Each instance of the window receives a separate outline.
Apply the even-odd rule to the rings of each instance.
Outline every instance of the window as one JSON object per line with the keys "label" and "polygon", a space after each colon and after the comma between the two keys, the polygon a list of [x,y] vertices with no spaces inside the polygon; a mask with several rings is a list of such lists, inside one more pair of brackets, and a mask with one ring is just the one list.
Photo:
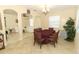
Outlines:
{"label": "window", "polygon": [[49,19],[49,27],[58,28],[59,28],[60,24],[60,16],[50,16]]}

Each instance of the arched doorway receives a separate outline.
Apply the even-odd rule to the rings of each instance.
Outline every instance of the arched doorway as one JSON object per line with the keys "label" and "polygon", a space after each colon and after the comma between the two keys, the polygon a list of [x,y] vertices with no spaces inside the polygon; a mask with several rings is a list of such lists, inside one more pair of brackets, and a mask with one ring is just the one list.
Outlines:
{"label": "arched doorway", "polygon": [[23,13],[21,14],[22,20],[22,29],[23,35],[23,39],[26,39],[27,37],[31,37],[33,33],[34,22],[33,24],[34,20],[31,14],[27,13]]}
{"label": "arched doorway", "polygon": [[18,29],[19,31],[18,24],[17,12],[11,9],[6,9],[3,11],[4,15],[5,27],[6,34],[7,44],[16,42],[17,41],[19,37],[17,36],[19,36],[19,32]]}

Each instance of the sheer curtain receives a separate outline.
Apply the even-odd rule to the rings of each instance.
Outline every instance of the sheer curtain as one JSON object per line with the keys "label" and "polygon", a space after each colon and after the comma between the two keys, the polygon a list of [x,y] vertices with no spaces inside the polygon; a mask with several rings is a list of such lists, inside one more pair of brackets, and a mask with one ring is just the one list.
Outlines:
{"label": "sheer curtain", "polygon": [[33,32],[34,20],[35,19],[31,18],[29,20],[29,32]]}
{"label": "sheer curtain", "polygon": [[29,21],[30,23],[30,27],[33,27],[33,21],[32,17]]}

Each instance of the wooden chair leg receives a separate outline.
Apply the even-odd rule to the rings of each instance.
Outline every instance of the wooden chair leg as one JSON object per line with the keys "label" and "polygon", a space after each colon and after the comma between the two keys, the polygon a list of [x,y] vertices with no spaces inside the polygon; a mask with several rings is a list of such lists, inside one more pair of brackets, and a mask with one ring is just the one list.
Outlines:
{"label": "wooden chair leg", "polygon": [[42,48],[42,44],[40,44],[40,50]]}
{"label": "wooden chair leg", "polygon": [[4,41],[3,43],[3,48],[2,46],[3,50],[5,48]]}
{"label": "wooden chair leg", "polygon": [[33,44],[35,47],[36,40],[34,40],[34,44]]}
{"label": "wooden chair leg", "polygon": [[53,46],[54,44],[54,49],[56,47],[54,42]]}
{"label": "wooden chair leg", "polygon": [[53,44],[55,49],[55,42],[51,42],[52,46]]}
{"label": "wooden chair leg", "polygon": [[58,43],[57,39],[56,41],[56,45]]}
{"label": "wooden chair leg", "polygon": [[57,38],[56,43],[58,43],[59,38],[58,40]]}
{"label": "wooden chair leg", "polygon": [[0,50],[5,49],[4,42],[3,45],[0,49]]}

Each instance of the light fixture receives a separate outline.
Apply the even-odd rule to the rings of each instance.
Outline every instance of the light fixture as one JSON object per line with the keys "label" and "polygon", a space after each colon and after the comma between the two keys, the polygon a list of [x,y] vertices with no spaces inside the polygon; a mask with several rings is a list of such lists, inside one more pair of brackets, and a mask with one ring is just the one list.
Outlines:
{"label": "light fixture", "polygon": [[42,11],[44,15],[47,15],[48,14],[50,9],[49,8],[47,5],[44,5]]}

